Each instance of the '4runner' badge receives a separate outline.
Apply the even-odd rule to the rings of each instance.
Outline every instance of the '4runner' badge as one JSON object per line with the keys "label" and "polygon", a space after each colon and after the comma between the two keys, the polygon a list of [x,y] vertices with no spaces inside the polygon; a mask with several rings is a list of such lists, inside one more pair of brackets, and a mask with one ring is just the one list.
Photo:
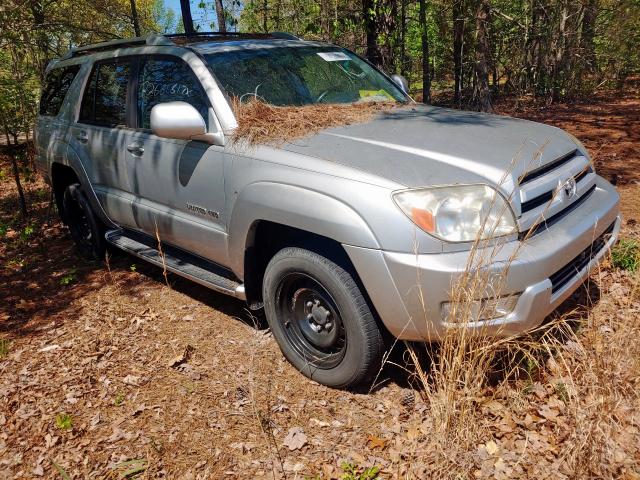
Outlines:
{"label": "'4runner' badge", "polygon": [[189,211],[202,215],[207,216],[214,218],[219,218],[219,212],[207,209],[206,208],[187,203],[186,206]]}

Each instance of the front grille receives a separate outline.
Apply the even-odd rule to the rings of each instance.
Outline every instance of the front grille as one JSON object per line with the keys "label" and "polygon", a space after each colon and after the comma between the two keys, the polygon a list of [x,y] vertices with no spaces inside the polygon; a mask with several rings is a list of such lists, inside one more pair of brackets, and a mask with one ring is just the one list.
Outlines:
{"label": "front grille", "polygon": [[555,293],[572,280],[580,271],[586,267],[589,263],[605,246],[614,228],[615,222],[613,222],[596,240],[566,265],[549,277],[552,284],[552,293]]}
{"label": "front grille", "polygon": [[[553,200],[554,196],[555,190],[549,190],[537,196],[530,200],[526,201],[521,204],[521,212],[526,213],[539,207]],[[582,170],[574,176],[574,179],[577,184],[589,174],[593,172],[593,170],[590,165],[589,167]]]}
{"label": "front grille", "polygon": [[[543,231],[575,209],[585,201],[595,190],[596,177],[588,158],[577,150],[573,150],[537,169],[525,174],[519,179],[518,192],[520,212],[517,220],[521,239],[529,237]],[[574,187],[567,181],[572,179],[576,182]]]}
{"label": "front grille", "polygon": [[554,193],[553,191],[549,191],[536,197],[531,200],[521,203],[521,209],[522,213],[528,212],[540,206],[549,202],[553,199]]}
{"label": "front grille", "polygon": [[522,185],[535,179],[540,177],[570,161],[578,155],[578,150],[576,149],[549,163],[541,167],[531,171],[521,176],[519,180],[519,184]]}
{"label": "front grille", "polygon": [[589,197],[596,189],[596,185],[593,185],[577,200],[566,208],[555,214],[547,219],[542,218],[530,228],[524,231],[519,234],[519,239],[523,240],[539,233],[540,233],[549,228],[573,211],[586,201]]}

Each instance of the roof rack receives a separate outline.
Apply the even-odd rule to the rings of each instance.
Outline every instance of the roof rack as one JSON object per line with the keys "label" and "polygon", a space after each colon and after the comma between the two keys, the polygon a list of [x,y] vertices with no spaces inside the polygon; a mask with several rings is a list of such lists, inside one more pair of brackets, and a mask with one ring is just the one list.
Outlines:
{"label": "roof rack", "polygon": [[213,31],[209,32],[195,32],[191,34],[180,33],[178,34],[168,34],[164,36],[168,38],[188,41],[201,38],[203,39],[222,40],[227,38],[246,39],[280,39],[301,40],[300,38],[290,33],[284,32],[259,33],[255,32],[226,32]]}
{"label": "roof rack", "polygon": [[86,54],[123,48],[147,45],[173,45],[175,44],[164,35],[151,35],[146,37],[137,37],[129,39],[119,39],[78,47],[71,48],[60,60],[64,60]]}
{"label": "roof rack", "polygon": [[156,34],[145,37],[137,37],[129,39],[117,39],[105,42],[72,48],[60,59],[60,61],[87,54],[104,51],[114,50],[120,48],[134,47],[147,45],[152,46],[173,46],[180,42],[175,42],[174,39],[183,39],[187,41],[199,38],[215,38],[219,39],[230,38],[263,39],[283,39],[300,40],[300,38],[292,34],[284,32],[262,33],[220,32],[195,32],[192,34]]}

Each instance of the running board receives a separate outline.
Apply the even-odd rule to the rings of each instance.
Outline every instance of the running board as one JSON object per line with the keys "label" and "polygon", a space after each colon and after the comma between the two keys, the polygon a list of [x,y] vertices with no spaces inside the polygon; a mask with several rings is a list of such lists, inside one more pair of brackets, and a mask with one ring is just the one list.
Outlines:
{"label": "running board", "polygon": [[230,272],[217,265],[183,251],[177,248],[162,244],[162,254],[157,248],[157,241],[151,237],[133,231],[117,229],[107,231],[105,235],[106,241],[116,247],[166,270],[186,278],[213,290],[241,299],[246,300],[244,285],[233,279]]}

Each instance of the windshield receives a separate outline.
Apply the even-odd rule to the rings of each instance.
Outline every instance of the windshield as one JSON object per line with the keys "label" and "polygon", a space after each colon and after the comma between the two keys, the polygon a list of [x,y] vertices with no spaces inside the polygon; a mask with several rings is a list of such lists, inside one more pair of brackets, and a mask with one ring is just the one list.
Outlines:
{"label": "windshield", "polygon": [[274,105],[301,105],[323,103],[349,103],[365,101],[391,101],[406,102],[407,98],[396,85],[371,66],[356,55],[346,50],[335,47],[275,47],[271,48],[246,49],[206,55],[207,61],[219,81],[228,94],[239,97],[243,102],[254,96],[261,100]]}

